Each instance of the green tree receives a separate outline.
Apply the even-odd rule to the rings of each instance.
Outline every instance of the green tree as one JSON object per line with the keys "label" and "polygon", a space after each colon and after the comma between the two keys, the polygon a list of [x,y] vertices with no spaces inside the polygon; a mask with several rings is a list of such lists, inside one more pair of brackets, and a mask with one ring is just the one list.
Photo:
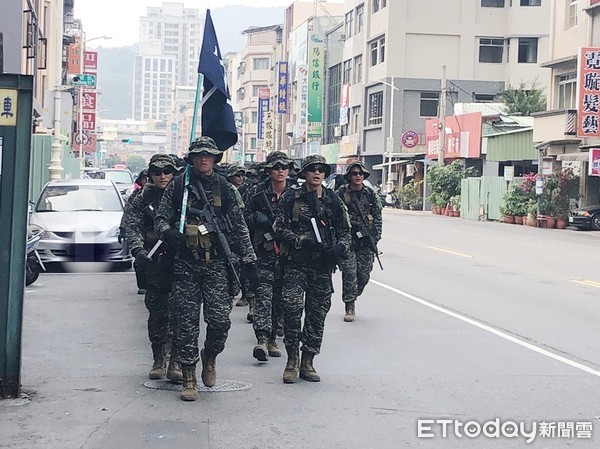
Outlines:
{"label": "green tree", "polygon": [[444,206],[450,202],[450,198],[461,194],[461,180],[467,177],[477,176],[477,170],[473,167],[466,167],[464,160],[458,159],[449,164],[441,165],[437,163],[432,164],[428,170],[427,177],[427,183],[431,188],[432,192],[428,199],[435,205]]}
{"label": "green tree", "polygon": [[121,157],[114,155],[115,156],[111,156],[105,160],[105,164],[107,168],[112,168],[114,165],[122,163]]}
{"label": "green tree", "polygon": [[144,169],[147,165],[147,163],[144,158],[138,155],[132,155],[127,158],[126,164],[129,170],[134,173],[138,173]]}
{"label": "green tree", "polygon": [[542,90],[535,80],[529,84],[521,81],[518,87],[513,87],[509,85],[507,89],[503,91],[499,94],[499,98],[506,106],[509,114],[529,116],[533,113],[546,110],[546,98]]}

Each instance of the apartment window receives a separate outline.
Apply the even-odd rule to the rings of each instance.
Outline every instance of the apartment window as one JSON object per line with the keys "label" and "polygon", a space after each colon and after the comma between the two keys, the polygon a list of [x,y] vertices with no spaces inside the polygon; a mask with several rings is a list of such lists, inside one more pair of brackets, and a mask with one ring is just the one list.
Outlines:
{"label": "apartment window", "polygon": [[558,77],[558,109],[572,109],[576,107],[577,78],[576,73],[570,73]]}
{"label": "apartment window", "polygon": [[364,21],[364,4],[360,4],[356,9],[356,29],[355,34],[356,34],[360,33],[363,29]]}
{"label": "apartment window", "polygon": [[520,6],[541,6],[541,0],[520,0]]}
{"label": "apartment window", "polygon": [[257,123],[258,119],[258,111],[252,111],[251,116],[251,123]]}
{"label": "apartment window", "polygon": [[349,59],[349,60],[343,62],[343,76],[342,80],[343,84],[349,83],[351,80],[351,74],[352,60]]}
{"label": "apartment window", "polygon": [[269,67],[270,63],[270,59],[268,58],[254,58],[253,61],[253,70],[267,70],[271,67]]}
{"label": "apartment window", "polygon": [[150,71],[151,61],[148,59],[146,59],[145,62],[145,69],[146,71]]}
{"label": "apartment window", "polygon": [[578,23],[578,0],[567,0],[569,6],[568,9],[568,21],[567,28],[571,28],[577,25]]}
{"label": "apartment window", "polygon": [[362,55],[359,55],[354,58],[354,85],[362,83]]}
{"label": "apartment window", "polygon": [[257,149],[257,138],[254,138],[254,137],[250,139],[250,145],[251,149]]}
{"label": "apartment window", "polygon": [[435,117],[438,115],[439,93],[437,92],[421,92],[420,97],[420,117]]}
{"label": "apartment window", "polygon": [[245,97],[245,88],[242,87],[237,90],[237,94],[238,100],[239,101],[243,100]]}
{"label": "apartment window", "polygon": [[505,4],[505,0],[481,0],[481,6],[484,7],[490,7],[503,8]]}
{"label": "apartment window", "polygon": [[353,34],[353,11],[351,10],[350,12],[346,13],[345,18],[345,34],[346,38],[350,38]]}
{"label": "apartment window", "polygon": [[342,68],[342,64],[337,64],[329,69],[329,78],[327,100],[327,120],[326,127],[327,125],[326,143],[330,144],[336,142],[335,133],[335,127],[338,126],[340,120],[341,88]]}
{"label": "apartment window", "polygon": [[475,102],[484,103],[493,103],[495,100],[495,95],[483,94],[474,94],[474,100]]}
{"label": "apartment window", "polygon": [[360,111],[360,106],[356,106],[352,108],[352,115],[351,130],[351,134],[353,134],[358,133],[359,129]]}
{"label": "apartment window", "polygon": [[370,43],[370,56],[371,54],[370,65],[371,67],[385,61],[385,35],[375,40]]}
{"label": "apartment window", "polygon": [[368,104],[369,109],[368,116],[368,125],[376,125],[382,123],[383,111],[383,91],[369,94],[369,100]]}
{"label": "apartment window", "polygon": [[502,63],[504,43],[504,39],[494,38],[480,38],[479,49],[479,62],[484,63]]}
{"label": "apartment window", "polygon": [[380,63],[383,63],[385,60],[385,37],[383,37],[379,39],[379,49],[380,59]]}
{"label": "apartment window", "polygon": [[370,65],[374,67],[377,63],[377,59],[378,45],[377,41],[373,41],[375,42],[371,42],[370,47],[371,61]]}
{"label": "apartment window", "polygon": [[378,12],[380,8],[380,0],[373,0],[373,13]]}
{"label": "apartment window", "polygon": [[382,9],[386,7],[387,5],[387,0],[381,0],[381,7]]}
{"label": "apartment window", "polygon": [[536,38],[519,38],[519,42],[518,63],[537,63],[538,39]]}

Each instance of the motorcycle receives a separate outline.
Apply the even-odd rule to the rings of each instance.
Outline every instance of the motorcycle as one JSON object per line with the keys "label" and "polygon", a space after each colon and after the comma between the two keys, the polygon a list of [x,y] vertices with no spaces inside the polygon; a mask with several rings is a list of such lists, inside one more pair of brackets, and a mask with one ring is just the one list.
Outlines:
{"label": "motorcycle", "polygon": [[25,285],[28,286],[34,283],[38,278],[41,271],[45,271],[45,268],[37,250],[37,247],[43,235],[44,231],[30,227],[28,230],[28,236],[26,244],[26,260],[25,281]]}

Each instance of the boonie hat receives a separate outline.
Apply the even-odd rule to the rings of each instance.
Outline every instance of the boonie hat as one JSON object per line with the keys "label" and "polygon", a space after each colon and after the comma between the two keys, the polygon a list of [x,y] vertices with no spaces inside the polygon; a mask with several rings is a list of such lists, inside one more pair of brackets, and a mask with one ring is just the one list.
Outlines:
{"label": "boonie hat", "polygon": [[298,173],[298,177],[304,179],[306,170],[310,167],[314,165],[323,165],[325,169],[325,179],[331,174],[331,167],[327,163],[325,157],[321,155],[308,155],[302,162],[301,168]]}

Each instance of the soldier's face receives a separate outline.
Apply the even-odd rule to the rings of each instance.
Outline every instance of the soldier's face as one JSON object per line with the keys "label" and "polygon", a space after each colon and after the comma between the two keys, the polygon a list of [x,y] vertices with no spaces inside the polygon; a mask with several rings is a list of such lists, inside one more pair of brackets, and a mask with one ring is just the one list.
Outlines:
{"label": "soldier's face", "polygon": [[349,175],[350,173],[350,183],[352,187],[356,187],[357,188],[362,186],[363,185],[364,177],[364,173],[361,168],[360,166],[353,166],[350,170]]}
{"label": "soldier's face", "polygon": [[162,169],[156,168],[152,168],[149,173],[152,178],[152,181],[155,186],[160,189],[165,189],[168,184],[174,176],[174,171],[171,167],[167,167]]}
{"label": "soldier's face", "polygon": [[321,185],[324,179],[325,175],[325,171],[326,171],[324,166],[320,164],[317,164],[310,166],[306,169],[305,174],[305,178],[307,185],[314,189]]}
{"label": "soldier's face", "polygon": [[244,178],[244,174],[241,172],[238,173],[228,178],[228,179],[230,183],[237,187],[239,187],[242,185]]}
{"label": "soldier's face", "polygon": [[214,161],[215,157],[208,153],[203,153],[199,154],[195,154],[191,155],[192,164],[194,169],[201,174],[208,175],[212,174],[213,170]]}
{"label": "soldier's face", "polygon": [[286,180],[289,174],[289,166],[283,165],[278,163],[274,167],[270,169],[270,176],[272,181],[277,182],[282,182]]}

